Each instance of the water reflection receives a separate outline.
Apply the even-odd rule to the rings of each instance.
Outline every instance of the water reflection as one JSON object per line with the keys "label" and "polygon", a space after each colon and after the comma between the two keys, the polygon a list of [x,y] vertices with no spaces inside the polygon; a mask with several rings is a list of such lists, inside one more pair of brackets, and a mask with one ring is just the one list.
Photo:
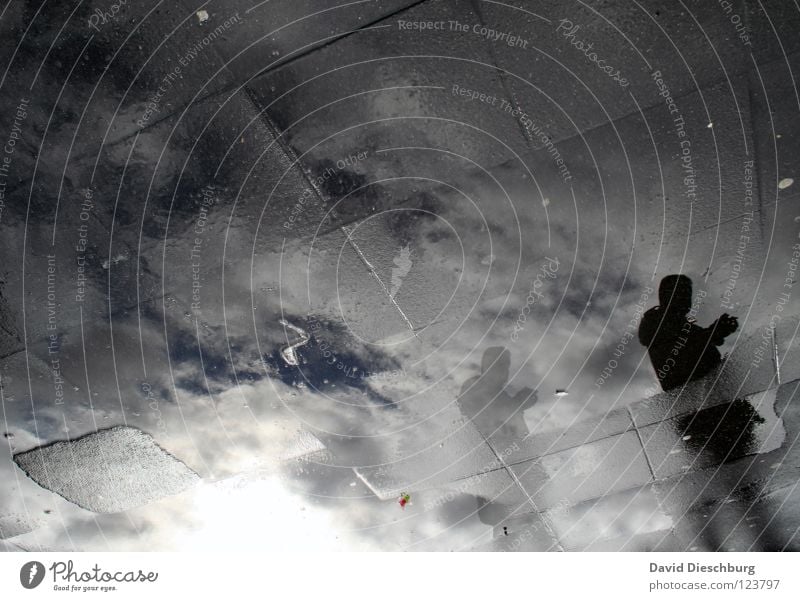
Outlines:
{"label": "water reflection", "polygon": [[704,453],[710,455],[710,463],[717,465],[750,454],[758,453],[763,441],[756,435],[755,426],[766,421],[747,399],[737,399],[732,402],[705,409],[696,413],[684,415],[676,419],[679,433],[689,449],[697,454]]}
{"label": "water reflection", "polygon": [[524,411],[533,406],[537,399],[537,392],[525,387],[512,397],[504,390],[508,382],[511,356],[509,351],[503,347],[489,347],[483,354],[480,374],[467,380],[462,386],[458,401],[459,406],[466,417],[470,419],[482,435],[494,443],[504,443],[525,438],[530,433],[523,416]]}
{"label": "water reflection", "polygon": [[[490,347],[485,350],[482,358],[480,374],[469,379],[463,385],[457,402],[464,416],[469,418],[481,434],[485,438],[496,454],[503,454],[503,450],[528,436],[529,430],[523,415],[524,411],[533,406],[537,399],[537,393],[529,388],[523,388],[512,396],[505,391],[509,378],[511,355],[505,347]],[[491,499],[477,496],[479,506],[478,517],[484,524],[495,526],[507,519],[514,508]]]}
{"label": "water reflection", "polygon": [[376,404],[389,407],[396,406],[393,401],[379,392],[373,384],[389,378],[404,375],[403,369],[398,360],[355,341],[345,328],[334,323],[311,316],[307,319],[281,320],[281,325],[292,323],[303,323],[303,329],[292,325],[281,348],[272,350],[264,359],[270,374],[290,386],[307,386],[311,391],[323,394],[344,393],[353,389],[359,392],[361,396]]}
{"label": "water reflection", "polygon": [[[741,550],[780,551],[786,538],[776,528],[767,500],[758,497],[762,482],[752,481],[744,487],[741,475],[737,470],[728,470],[720,465],[743,457],[771,450],[768,445],[778,447],[782,441],[769,440],[777,429],[773,427],[766,432],[759,425],[767,423],[772,405],[755,407],[749,399],[735,399],[734,401],[682,416],[675,421],[676,428],[688,451],[695,456],[696,467],[716,466],[707,485],[719,486],[728,496],[719,503],[713,503],[703,508],[702,519],[694,527],[694,538],[707,551]],[[691,513],[685,517],[690,521],[699,518]]]}
{"label": "water reflection", "polygon": [[670,390],[707,375],[721,363],[721,357],[717,347],[723,344],[725,338],[737,329],[738,323],[735,317],[724,314],[707,328],[702,328],[695,323],[694,317],[698,310],[699,301],[692,306],[692,280],[684,275],[669,275],[662,279],[659,289],[659,305],[646,311],[639,327],[639,340],[648,350],[653,367],[664,391]]}

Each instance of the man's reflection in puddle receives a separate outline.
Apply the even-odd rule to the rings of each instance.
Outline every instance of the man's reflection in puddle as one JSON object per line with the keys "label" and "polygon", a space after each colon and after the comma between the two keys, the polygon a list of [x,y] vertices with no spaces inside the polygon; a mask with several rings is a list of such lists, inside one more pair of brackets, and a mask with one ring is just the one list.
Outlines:
{"label": "man's reflection in puddle", "polygon": [[508,383],[511,356],[509,351],[503,347],[489,347],[483,354],[480,375],[468,379],[463,385],[459,396],[458,403],[464,415],[470,419],[483,436],[493,442],[519,441],[528,435],[529,431],[522,413],[534,404],[537,399],[536,392],[525,387],[512,397],[505,390]]}
{"label": "man's reflection in puddle", "polygon": [[644,314],[639,329],[639,340],[648,350],[651,361],[662,387],[665,391],[680,387],[689,382],[703,377],[720,365],[721,357],[717,347],[723,344],[725,338],[738,328],[737,318],[724,314],[707,328],[702,328],[695,323],[693,316],[697,311],[692,306],[692,280],[684,275],[670,275],[663,278],[659,287],[659,306],[650,309]]}
{"label": "man's reflection in puddle", "polygon": [[[763,441],[759,438],[757,426],[766,420],[747,399],[734,399],[728,402],[677,417],[673,426],[688,456],[698,463],[696,469],[715,468],[709,476],[722,498],[707,502],[702,510],[682,511],[680,517],[694,537],[692,543],[707,551],[733,550],[778,550],[783,542],[769,516],[764,514],[764,502],[755,491],[743,486],[738,471],[724,469],[723,464],[760,452]],[[693,319],[699,307],[692,305],[692,280],[684,275],[670,275],[663,279],[659,287],[659,306],[650,309],[644,314],[639,330],[639,340],[648,350],[651,361],[663,390],[674,390],[703,377],[720,366],[722,359],[718,347],[724,343],[725,338],[737,330],[738,323],[735,317],[724,314],[707,328],[699,327]],[[668,496],[664,500],[669,504],[675,501]]]}
{"label": "man's reflection in puddle", "polygon": [[[522,440],[530,433],[523,415],[524,411],[532,406],[537,400],[537,393],[529,388],[523,388],[512,397],[505,390],[509,378],[511,355],[505,347],[489,347],[483,354],[480,375],[470,378],[463,384],[458,400],[462,413],[469,419],[497,453]],[[485,524],[495,526],[505,519],[513,509],[504,505],[482,497],[477,497],[479,504],[479,518]]]}

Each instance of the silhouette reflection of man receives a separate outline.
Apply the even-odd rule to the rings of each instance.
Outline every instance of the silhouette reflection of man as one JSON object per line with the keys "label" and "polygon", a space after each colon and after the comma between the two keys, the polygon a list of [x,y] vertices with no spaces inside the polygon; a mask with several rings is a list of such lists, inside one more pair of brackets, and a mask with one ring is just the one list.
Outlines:
{"label": "silhouette reflection of man", "polygon": [[738,323],[735,317],[724,314],[707,328],[702,328],[695,323],[693,317],[687,315],[692,308],[692,280],[684,275],[669,275],[662,279],[659,289],[659,306],[651,308],[644,314],[639,329],[639,339],[641,344],[647,347],[651,361],[663,390],[670,390],[707,375],[721,363],[721,357],[717,347],[723,344],[725,337],[736,331]]}
{"label": "silhouette reflection of man", "polygon": [[512,397],[505,391],[509,378],[511,355],[509,351],[503,347],[489,347],[482,356],[481,375],[472,377],[463,384],[458,402],[462,411],[485,437],[494,443],[503,444],[523,439],[530,433],[523,416],[524,411],[532,406],[537,400],[536,392],[525,387]]}
{"label": "silhouette reflection of man", "polygon": [[[511,446],[522,440],[530,433],[523,415],[524,411],[532,406],[537,400],[537,393],[529,388],[523,388],[512,397],[506,391],[510,373],[511,353],[503,347],[491,347],[486,349],[482,357],[481,374],[468,379],[463,385],[457,402],[464,415],[468,417],[497,453],[502,453]],[[492,526],[496,526],[506,519],[516,507],[507,505],[496,500],[476,495],[479,504],[478,516],[482,523]]]}

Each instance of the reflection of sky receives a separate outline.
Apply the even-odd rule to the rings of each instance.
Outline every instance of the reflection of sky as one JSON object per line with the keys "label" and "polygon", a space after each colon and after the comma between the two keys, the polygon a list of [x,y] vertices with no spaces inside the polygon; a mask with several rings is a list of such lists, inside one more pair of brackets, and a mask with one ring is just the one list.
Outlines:
{"label": "reflection of sky", "polygon": [[[604,124],[585,134],[588,145],[605,151],[588,157],[581,139],[558,141],[577,182],[574,194],[548,173],[550,158],[531,154],[535,183],[517,161],[491,169],[492,179],[465,159],[431,151],[387,151],[326,182],[323,192],[335,200],[364,185],[336,209],[343,215],[372,216],[348,225],[355,245],[328,221],[311,244],[321,216],[309,208],[289,235],[281,225],[307,183],[294,171],[266,204],[265,197],[282,173],[286,157],[267,154],[250,175],[251,161],[272,141],[259,127],[244,128],[253,113],[252,102],[239,95],[213,120],[214,102],[197,106],[180,125],[171,119],[131,140],[109,145],[93,181],[95,156],[77,156],[66,179],[63,160],[40,160],[30,219],[9,201],[2,220],[2,256],[26,257],[25,307],[29,352],[3,359],[3,426],[14,438],[0,439],[0,480],[9,483],[0,494],[0,517],[42,526],[19,540],[32,548],[163,548],[295,546],[299,548],[469,548],[488,537],[490,528],[479,520],[475,495],[463,491],[431,510],[425,505],[442,490],[415,491],[406,510],[351,468],[362,467],[424,479],[448,464],[473,461],[464,435],[457,398],[465,382],[480,374],[483,351],[495,345],[510,350],[509,397],[529,387],[539,398],[523,419],[534,436],[642,399],[656,384],[648,359],[635,338],[615,355],[651,277],[682,269],[699,284],[707,273],[709,295],[698,316],[704,326],[714,318],[734,253],[739,215],[732,207],[718,249],[713,227],[720,215],[705,207],[690,227],[679,202],[666,208],[656,175],[663,166],[672,185],[669,137],[658,133],[659,160],[633,131],[643,129],[638,116],[625,118],[618,131]],[[95,516],[39,489],[11,464],[11,453],[120,424],[141,428],[206,480],[197,490],[122,514]],[[65,383],[65,404],[55,405],[46,335],[44,271],[55,219],[44,199],[63,198],[57,231],[60,357]],[[81,197],[91,184],[104,203],[91,220],[89,288],[81,313],[73,306],[75,242]],[[193,314],[191,259],[202,189],[219,166],[218,203],[210,209],[202,240],[203,286],[198,320]],[[365,106],[377,115],[425,109],[424,96],[377,96]],[[281,318],[312,333],[309,343],[297,349],[299,366],[286,365],[279,350],[297,340]],[[359,128],[359,147],[382,150],[394,139],[388,133]],[[525,307],[546,256],[560,260],[555,277],[544,280],[535,302]],[[39,97],[56,97],[62,69],[45,65]],[[116,95],[103,88],[90,115],[111,121]],[[20,273],[7,273],[2,301],[16,304],[23,289]],[[753,264],[733,297],[740,312],[750,305]],[[66,152],[72,127],[62,127],[46,140],[57,157]],[[579,478],[598,460],[585,448],[569,466]],[[336,140],[317,149],[316,155],[347,156],[350,144]],[[311,432],[318,443],[302,458],[285,459]],[[33,104],[29,123],[46,123],[51,107]],[[20,174],[35,152],[20,145],[15,164]],[[122,122],[141,114],[143,97],[121,111]],[[319,129],[310,121],[294,140],[315,139]],[[227,163],[216,164],[232,132],[237,133]],[[332,167],[331,160],[306,158],[312,172]],[[713,166],[708,147],[697,138],[698,157]],[[684,254],[688,230],[694,227],[698,247]],[[614,372],[598,387],[595,382],[614,357]],[[411,250],[401,276],[397,257],[402,247]],[[530,309],[516,341],[511,333],[526,308]],[[17,207],[27,207],[27,188],[16,192]],[[652,107],[644,112],[656,126],[664,119]],[[78,68],[76,87],[94,79]],[[700,101],[691,94],[681,99],[686,110]],[[372,215],[373,206],[404,209]],[[390,300],[375,275],[394,292]],[[476,452],[473,469],[486,467]],[[376,178],[404,176],[369,186]],[[19,23],[22,8],[9,5]],[[47,46],[42,31],[32,41]],[[195,122],[211,132],[201,136]]]}
{"label": "reflection of sky", "polygon": [[[619,329],[605,324],[613,302],[606,293],[587,305],[592,274],[572,260],[567,235],[553,235],[551,246],[530,244],[524,254],[538,259],[520,265],[514,236],[501,235],[514,225],[509,211],[469,215],[448,207],[447,193],[434,206],[442,220],[423,220],[417,230],[397,232],[396,238],[360,241],[365,255],[392,257],[398,247],[410,243],[421,279],[408,286],[437,287],[437,274],[457,273],[438,280],[459,287],[416,298],[397,294],[398,303],[411,314],[430,299],[450,301],[448,308],[415,338],[392,324],[373,333],[376,340],[405,340],[389,346],[368,344],[342,326],[335,304],[353,302],[353,295],[338,298],[337,253],[284,255],[280,285],[256,301],[258,345],[254,343],[246,298],[250,298],[250,267],[240,264],[226,270],[226,325],[205,316],[197,323],[185,316],[184,304],[178,296],[164,306],[152,302],[115,320],[115,339],[143,336],[141,343],[114,347],[118,364],[141,365],[140,349],[144,347],[148,376],[166,429],[158,430],[140,370],[128,368],[123,377],[126,422],[152,433],[161,445],[203,476],[217,482],[120,516],[90,516],[66,503],[60,503],[62,526],[39,531],[30,538],[47,547],[108,545],[112,548],[258,546],[281,540],[296,541],[298,548],[471,547],[489,531],[477,518],[478,503],[467,493],[427,512],[420,500],[401,511],[394,500],[378,500],[349,467],[390,463],[434,446],[460,415],[455,400],[464,382],[479,373],[482,350],[495,343],[511,350],[511,395],[525,386],[545,392],[525,417],[531,430],[560,428],[581,416],[600,413],[618,403],[614,391],[624,389],[642,351],[634,346],[601,394],[586,404],[598,367],[590,363],[579,369],[601,333]],[[65,437],[64,423],[73,437],[97,426],[113,425],[122,419],[114,383],[98,372],[92,380],[92,408],[82,401],[36,409],[40,441]],[[555,278],[545,281],[541,303],[534,305],[518,342],[509,336],[545,254],[561,261]],[[324,460],[279,462],[302,429],[312,431],[329,450]],[[313,333],[309,343],[297,349],[300,366],[289,366],[280,358],[280,348],[298,339],[277,323],[282,306],[284,319]],[[462,255],[454,230],[463,236],[480,232],[487,214],[493,260],[487,260],[488,243],[480,239]],[[161,320],[165,319],[171,371],[152,359],[166,357]],[[364,287],[377,286],[365,268],[353,278]],[[630,310],[617,308],[612,321],[617,327],[628,322]],[[533,215],[519,211],[523,231],[537,226]],[[309,261],[314,296],[309,309],[305,263]],[[639,297],[637,288],[623,294],[627,307]],[[29,447],[34,441],[18,434],[17,448]],[[20,413],[7,418],[31,420],[24,406],[18,405]],[[204,307],[214,304],[216,292],[204,293]],[[254,277],[275,286],[275,282],[255,268]],[[569,397],[556,398],[555,388],[569,388]],[[652,381],[646,368],[640,377],[643,387]],[[239,472],[261,474],[271,475],[236,478]],[[329,348],[336,357],[335,365],[323,353]],[[171,241],[188,249],[191,239]],[[447,448],[453,459],[464,450]],[[180,517],[164,519],[166,508]],[[71,371],[80,379],[79,363]],[[98,341],[107,333],[97,327]]]}
{"label": "reflection of sky", "polygon": [[[408,314],[436,315],[440,308],[423,307],[433,299],[451,304],[414,338],[393,321],[370,332],[381,345],[370,344],[342,324],[337,308],[358,298],[342,290],[337,267],[344,241],[334,237],[331,253],[297,247],[283,256],[280,283],[254,264],[252,278],[261,283],[255,309],[256,345],[250,308],[250,266],[240,263],[225,270],[226,323],[219,320],[218,291],[206,288],[202,321],[189,318],[179,294],[164,304],[155,302],[115,319],[115,339],[143,337],[141,343],[114,347],[118,364],[141,365],[141,348],[166,429],[158,430],[149,397],[141,390],[142,370],[128,368],[123,376],[126,422],[152,433],[161,445],[213,483],[160,503],[115,516],[92,516],[65,503],[59,503],[60,524],[35,532],[26,539],[48,547],[172,548],[281,546],[286,539],[301,548],[468,548],[485,538],[490,529],[478,520],[476,499],[466,493],[428,511],[420,500],[402,511],[393,499],[378,500],[351,467],[391,463],[434,447],[460,415],[455,401],[464,382],[479,373],[482,351],[492,345],[506,346],[511,352],[510,394],[526,387],[539,390],[539,400],[524,416],[532,432],[563,428],[575,421],[636,399],[654,380],[642,349],[633,341],[599,394],[593,384],[632,316],[642,288],[602,272],[598,284],[591,266],[576,262],[567,228],[553,228],[549,248],[543,235],[527,238],[522,263],[518,241],[508,231],[540,229],[535,210],[463,212],[445,190],[437,202],[425,201],[442,219],[423,219],[415,229],[392,233],[391,220],[375,229],[388,237],[360,240],[360,248],[390,275],[396,249],[408,243],[414,251],[408,286],[419,297],[397,293],[397,301]],[[65,422],[73,436],[103,426],[122,420],[115,383],[99,372],[92,378],[93,402],[36,408],[40,441],[63,438]],[[510,335],[545,256],[559,258],[556,277],[546,280],[516,342]],[[279,462],[302,429],[312,431],[328,450],[321,463],[315,453],[306,461]],[[278,323],[279,316],[313,334],[309,343],[297,348],[300,366],[286,365],[279,349],[298,340]],[[377,283],[361,263],[345,264],[357,285],[375,288]],[[494,200],[478,181],[463,183],[489,206]],[[8,421],[32,419],[24,405],[15,405]],[[188,254],[191,239],[174,238],[172,252]],[[454,234],[479,237],[463,251]],[[35,441],[21,433],[14,441],[18,448],[29,448]],[[165,370],[166,348],[162,339],[165,321],[171,372]],[[233,252],[245,252],[246,242],[233,241]],[[557,387],[570,390],[568,397],[555,397]],[[266,264],[282,259],[274,253],[265,258]],[[454,460],[464,449],[447,449]],[[80,381],[80,361],[71,372]],[[436,290],[455,281],[457,289]],[[324,238],[315,247],[328,251]],[[108,335],[98,326],[98,341]],[[335,364],[323,351],[331,349]]]}

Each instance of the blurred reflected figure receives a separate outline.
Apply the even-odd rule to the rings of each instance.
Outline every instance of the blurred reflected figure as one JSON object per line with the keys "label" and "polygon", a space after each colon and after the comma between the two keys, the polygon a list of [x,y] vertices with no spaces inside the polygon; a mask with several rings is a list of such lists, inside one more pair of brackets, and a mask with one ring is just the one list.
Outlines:
{"label": "blurred reflected figure", "polygon": [[643,316],[638,333],[641,344],[647,347],[652,364],[663,390],[667,391],[703,377],[716,368],[722,361],[717,347],[723,344],[725,338],[737,329],[738,323],[735,317],[724,314],[706,329],[694,323],[692,306],[692,280],[684,275],[669,275],[662,279],[659,288],[659,306],[649,309]]}
{"label": "blurred reflected figure", "polygon": [[[510,368],[510,352],[503,347],[489,347],[483,354],[480,375],[472,377],[463,384],[458,402],[464,416],[470,419],[481,434],[485,437],[496,453],[501,454],[521,441],[530,433],[522,413],[537,401],[537,393],[529,388],[524,388],[512,397],[505,390],[508,383]],[[476,496],[478,503],[478,516],[482,523],[495,527],[507,519],[516,508],[493,499]]]}
{"label": "blurred reflected figure", "polygon": [[520,440],[526,437],[529,431],[522,413],[532,406],[537,399],[536,392],[528,388],[522,388],[513,398],[504,390],[508,383],[510,367],[510,352],[503,347],[489,347],[482,356],[481,375],[470,378],[463,384],[458,403],[465,416],[470,419],[483,436],[496,442]]}

